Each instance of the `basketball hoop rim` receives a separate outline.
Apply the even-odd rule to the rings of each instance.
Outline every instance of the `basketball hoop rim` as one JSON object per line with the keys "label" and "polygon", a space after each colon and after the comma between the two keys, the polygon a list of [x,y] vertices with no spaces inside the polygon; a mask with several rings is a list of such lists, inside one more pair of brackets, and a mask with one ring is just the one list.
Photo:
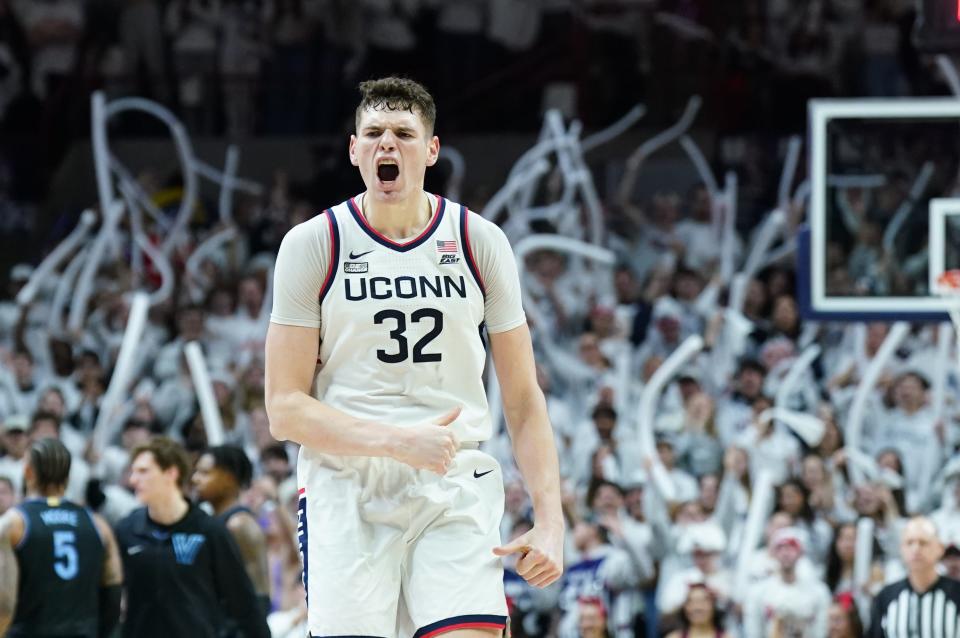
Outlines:
{"label": "basketball hoop rim", "polygon": [[934,293],[941,297],[948,298],[956,298],[955,300],[960,302],[960,269],[951,269],[943,272],[937,277],[934,288]]}

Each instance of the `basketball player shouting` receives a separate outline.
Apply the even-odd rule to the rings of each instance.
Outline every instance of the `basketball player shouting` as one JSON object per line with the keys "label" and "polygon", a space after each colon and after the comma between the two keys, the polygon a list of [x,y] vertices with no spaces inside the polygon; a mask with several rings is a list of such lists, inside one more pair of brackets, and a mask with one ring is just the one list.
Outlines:
{"label": "basketball player shouting", "polygon": [[[360,84],[362,96],[349,146],[350,161],[359,168],[367,191],[292,229],[283,241],[276,263],[273,313],[266,343],[266,398],[273,435],[302,444],[297,470],[300,493],[299,530],[311,636],[430,637],[441,633],[462,638],[499,636],[507,621],[500,555],[521,553],[516,571],[534,586],[547,586],[561,575],[563,534],[557,457],[543,397],[536,382],[530,337],[521,305],[519,279],[510,245],[500,229],[462,206],[423,191],[425,168],[437,162],[440,141],[433,134],[435,107],[429,92],[411,80],[387,78]],[[504,499],[501,472],[495,460],[477,448],[492,432],[482,380],[487,338],[492,351],[518,465],[533,499],[536,526],[510,544],[500,547],[499,527]]]}

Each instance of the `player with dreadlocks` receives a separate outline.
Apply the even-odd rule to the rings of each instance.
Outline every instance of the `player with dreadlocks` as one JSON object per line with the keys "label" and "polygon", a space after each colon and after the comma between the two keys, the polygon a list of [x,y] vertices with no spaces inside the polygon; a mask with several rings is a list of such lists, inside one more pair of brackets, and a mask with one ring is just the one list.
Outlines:
{"label": "player with dreadlocks", "polygon": [[71,454],[60,441],[50,438],[36,440],[29,449],[24,469],[25,501],[0,517],[0,634],[10,637],[33,636],[72,636],[93,638],[110,635],[119,620],[122,570],[117,544],[109,525],[96,514],[63,498],[71,464]]}

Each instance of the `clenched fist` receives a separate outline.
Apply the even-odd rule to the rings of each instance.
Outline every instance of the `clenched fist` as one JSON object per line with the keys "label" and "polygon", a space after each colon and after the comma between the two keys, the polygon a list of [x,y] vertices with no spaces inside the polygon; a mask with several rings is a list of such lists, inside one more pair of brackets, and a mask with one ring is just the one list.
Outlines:
{"label": "clenched fist", "polygon": [[393,454],[394,458],[416,469],[425,469],[441,475],[446,473],[460,445],[456,436],[447,426],[460,415],[462,408],[457,407],[433,422],[402,429],[398,431],[398,442]]}

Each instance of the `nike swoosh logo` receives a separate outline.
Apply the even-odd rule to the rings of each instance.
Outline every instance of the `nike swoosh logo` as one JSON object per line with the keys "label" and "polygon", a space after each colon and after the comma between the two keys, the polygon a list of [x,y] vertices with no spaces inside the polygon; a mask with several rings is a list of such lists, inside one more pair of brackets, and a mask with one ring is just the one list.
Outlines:
{"label": "nike swoosh logo", "polygon": [[134,555],[139,553],[143,550],[143,546],[133,546],[128,549],[128,555]]}
{"label": "nike swoosh logo", "polygon": [[476,469],[475,469],[473,473],[474,478],[480,478],[494,471],[493,469],[480,473],[478,473]]}
{"label": "nike swoosh logo", "polygon": [[372,250],[368,250],[368,251],[360,253],[356,253],[356,254],[351,251],[349,254],[349,258],[352,260],[355,260],[360,258],[374,251]]}

